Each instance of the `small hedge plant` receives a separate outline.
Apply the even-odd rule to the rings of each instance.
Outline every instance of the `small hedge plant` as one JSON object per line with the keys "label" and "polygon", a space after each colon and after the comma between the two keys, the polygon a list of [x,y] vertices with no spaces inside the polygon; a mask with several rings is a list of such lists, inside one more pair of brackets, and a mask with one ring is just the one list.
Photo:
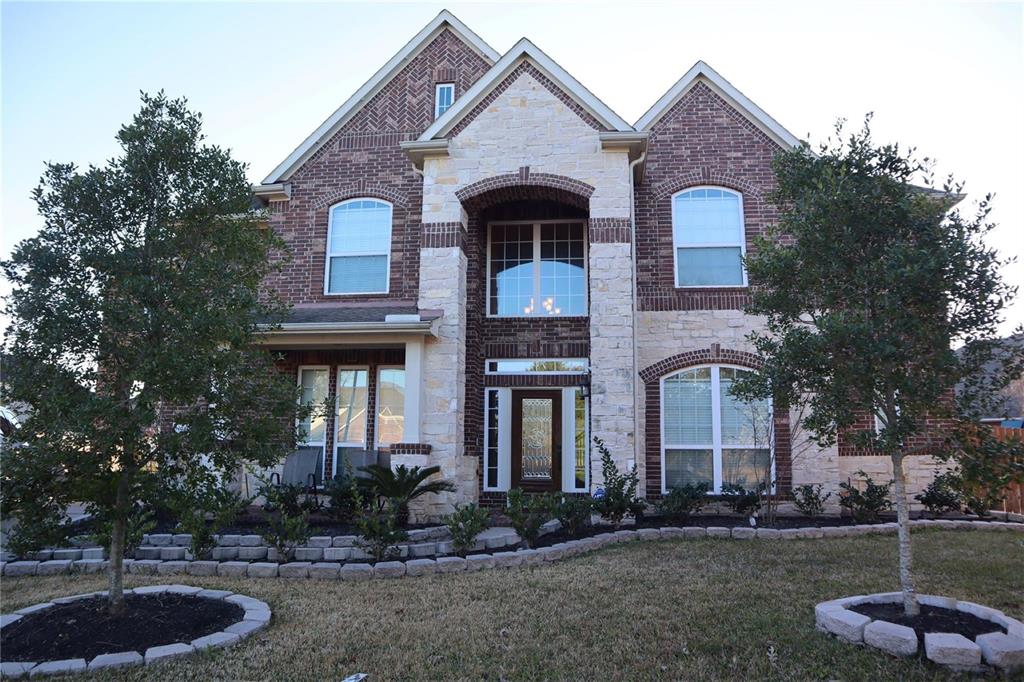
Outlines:
{"label": "small hedge plant", "polygon": [[539,536],[541,526],[552,517],[553,500],[549,494],[526,495],[521,488],[513,488],[508,493],[505,514],[509,519],[514,529],[527,547],[532,547]]}
{"label": "small hedge plant", "polygon": [[793,499],[794,505],[799,512],[808,517],[816,517],[821,515],[824,511],[825,502],[832,496],[831,492],[822,495],[823,485],[814,485],[804,484],[793,489]]}
{"label": "small hedge plant", "polygon": [[478,508],[476,504],[472,503],[456,507],[455,511],[445,517],[445,523],[450,533],[455,551],[461,556],[465,556],[468,552],[474,549],[477,536],[485,530],[490,527],[490,513],[486,510]]}
{"label": "small hedge plant", "polygon": [[553,509],[553,515],[560,522],[562,529],[571,535],[575,536],[585,527],[590,525],[592,511],[592,499],[587,495],[572,495],[562,494],[557,500]]}
{"label": "small hedge plant", "polygon": [[637,496],[638,482],[638,473],[635,467],[625,475],[620,472],[603,440],[594,436],[593,441],[601,455],[603,482],[602,488],[593,499],[593,509],[606,521],[616,528],[620,526],[624,518],[629,514],[639,518],[643,514],[645,507],[644,501]]}
{"label": "small hedge plant", "polygon": [[723,483],[722,488],[723,501],[733,512],[750,519],[756,517],[763,503],[763,495],[765,488],[763,483],[752,489],[746,489],[743,485],[732,483]]}
{"label": "small hedge plant", "polygon": [[707,502],[707,495],[710,489],[709,485],[705,482],[699,482],[673,487],[658,501],[656,508],[666,519],[679,522],[687,522],[692,514],[698,513]]}
{"label": "small hedge plant", "polygon": [[863,479],[863,491],[849,481],[840,483],[841,492],[839,502],[842,507],[850,511],[855,520],[861,523],[874,523],[878,521],[880,512],[891,509],[892,504],[889,498],[892,480],[885,484],[877,484],[863,470],[857,472],[857,476]]}
{"label": "small hedge plant", "polygon": [[963,480],[958,473],[951,471],[936,476],[923,492],[914,497],[935,517],[945,512],[957,512],[961,510],[964,502],[962,491],[963,487]]}

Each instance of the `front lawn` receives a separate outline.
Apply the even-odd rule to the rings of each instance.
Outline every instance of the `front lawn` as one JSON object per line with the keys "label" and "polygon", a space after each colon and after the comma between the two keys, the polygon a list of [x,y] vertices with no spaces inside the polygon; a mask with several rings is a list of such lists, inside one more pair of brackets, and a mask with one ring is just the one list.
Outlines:
{"label": "front lawn", "polygon": [[[237,647],[160,666],[101,675],[99,679],[146,679],[299,680],[338,679],[356,672],[369,672],[371,682],[396,679],[571,679],[634,680],[646,679],[929,680],[955,677],[951,672],[916,661],[898,661],[875,651],[838,643],[813,630],[813,605],[822,599],[895,589],[896,545],[894,538],[869,536],[823,540],[768,541],[678,540],[620,545],[548,566],[364,583],[178,577],[165,578],[129,576],[128,586],[175,581],[241,592],[269,602],[275,613],[270,628]],[[1018,618],[1024,616],[1024,536],[1016,533],[928,531],[914,532],[920,592],[954,596],[990,605]],[[3,613],[51,598],[106,587],[103,575],[2,580]]]}

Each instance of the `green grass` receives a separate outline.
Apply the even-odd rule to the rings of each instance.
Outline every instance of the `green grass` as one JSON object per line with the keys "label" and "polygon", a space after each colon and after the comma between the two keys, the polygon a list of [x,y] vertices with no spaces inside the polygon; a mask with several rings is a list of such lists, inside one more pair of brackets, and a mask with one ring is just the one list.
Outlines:
{"label": "green grass", "polygon": [[[814,630],[813,605],[824,599],[895,589],[896,546],[894,537],[859,537],[824,540],[773,541],[681,540],[619,545],[549,566],[365,583],[175,577],[182,583],[235,590],[268,601],[275,614],[270,628],[231,650],[203,654],[163,666],[101,675],[98,679],[301,680],[337,679],[356,672],[368,672],[372,682],[397,679],[482,680],[547,679],[641,680],[646,679],[728,680],[916,680],[957,679],[954,674],[926,663],[893,659],[875,651],[842,644]],[[928,531],[914,532],[919,591],[978,601],[1019,618],[1024,616],[1024,536],[1014,533]],[[0,589],[4,613],[53,597],[104,588],[104,576],[4,579]],[[129,586],[169,581],[131,576]]]}

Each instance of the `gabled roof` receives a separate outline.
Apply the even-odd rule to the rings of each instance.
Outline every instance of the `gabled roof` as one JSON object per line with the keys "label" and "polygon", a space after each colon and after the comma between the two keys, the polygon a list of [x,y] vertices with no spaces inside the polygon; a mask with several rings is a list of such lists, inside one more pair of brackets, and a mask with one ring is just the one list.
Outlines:
{"label": "gabled roof", "polygon": [[283,182],[353,116],[399,72],[444,30],[450,30],[491,64],[498,60],[499,54],[464,24],[447,10],[443,10],[429,23],[329,117],[262,181],[264,185]]}
{"label": "gabled roof", "polygon": [[783,147],[794,147],[799,145],[801,141],[703,61],[699,61],[666,92],[635,124],[636,130],[648,130],[688,92],[699,82],[703,82],[745,116],[759,128]]}
{"label": "gabled roof", "polygon": [[485,74],[421,135],[418,141],[423,142],[445,135],[507,76],[524,61],[528,61],[552,81],[598,121],[613,131],[627,132],[635,129],[631,126],[527,38],[522,38]]}

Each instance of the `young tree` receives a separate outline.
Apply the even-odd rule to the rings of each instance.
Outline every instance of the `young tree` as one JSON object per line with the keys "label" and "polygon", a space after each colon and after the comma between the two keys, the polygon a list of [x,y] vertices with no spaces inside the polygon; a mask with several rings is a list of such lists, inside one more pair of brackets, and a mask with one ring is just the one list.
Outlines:
{"label": "young tree", "polygon": [[853,429],[858,414],[877,415],[880,428],[854,433],[860,443],[892,458],[899,531],[899,576],[906,614],[918,613],[912,569],[908,502],[903,460],[910,455],[935,450],[946,436],[930,428],[937,416],[952,416],[952,388],[958,380],[975,372],[982,353],[956,354],[951,346],[962,342],[981,349],[995,335],[1001,314],[1017,290],[1001,281],[999,255],[982,241],[993,226],[988,220],[990,197],[981,201],[976,214],[968,217],[953,209],[962,186],[947,182],[943,192],[912,186],[916,178],[930,184],[930,164],[895,145],[876,146],[871,139],[868,117],[862,130],[843,141],[825,143],[815,155],[806,146],[778,154],[774,166],[778,185],[771,198],[780,211],[778,224],[757,242],[746,264],[754,287],[748,313],[766,316],[767,332],[750,336],[765,364],[762,372],[743,379],[734,391],[742,397],[772,397],[776,405],[807,407],[801,424],[820,446],[833,445],[839,432]]}
{"label": "young tree", "polygon": [[15,445],[3,451],[4,511],[52,530],[69,503],[82,502],[110,527],[110,604],[114,613],[123,610],[123,562],[126,529],[136,508],[196,478],[233,476],[243,460],[266,466],[278,461],[293,444],[297,395],[293,381],[273,369],[273,358],[256,347],[259,319],[281,313],[281,307],[262,286],[281,243],[253,211],[244,166],[219,147],[202,144],[201,117],[163,94],[143,96],[140,112],[116,134],[122,153],[105,165],[80,172],[71,164],[48,164],[34,196],[44,223],[38,235],[20,243],[2,267],[13,288],[5,309],[12,321],[4,343],[7,357],[3,402],[29,407]]}

